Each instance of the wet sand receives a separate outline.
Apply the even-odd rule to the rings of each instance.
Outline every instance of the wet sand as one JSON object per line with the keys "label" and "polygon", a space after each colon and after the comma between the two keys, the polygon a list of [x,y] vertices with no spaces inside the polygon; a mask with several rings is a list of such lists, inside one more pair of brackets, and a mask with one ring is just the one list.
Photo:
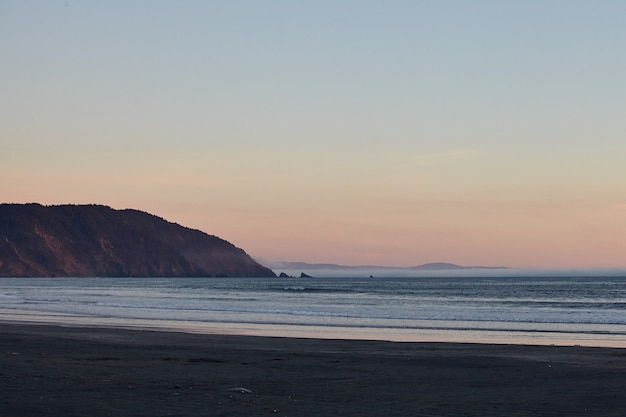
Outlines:
{"label": "wet sand", "polygon": [[626,416],[626,349],[443,343],[409,343],[374,341],[306,339],[224,335],[210,335],[101,328],[62,327],[51,325],[0,324],[0,416],[320,416]]}

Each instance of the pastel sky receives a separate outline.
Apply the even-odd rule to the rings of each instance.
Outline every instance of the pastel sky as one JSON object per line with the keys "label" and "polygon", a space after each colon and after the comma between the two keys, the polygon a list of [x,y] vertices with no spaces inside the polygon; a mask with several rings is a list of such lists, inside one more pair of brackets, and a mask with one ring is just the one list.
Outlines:
{"label": "pastel sky", "polygon": [[143,210],[229,240],[261,261],[297,261],[409,266],[429,262],[545,268],[580,267],[626,267],[626,2],[621,0],[430,1],[292,0],[154,1],[0,0],[0,198],[3,202],[92,203]]}

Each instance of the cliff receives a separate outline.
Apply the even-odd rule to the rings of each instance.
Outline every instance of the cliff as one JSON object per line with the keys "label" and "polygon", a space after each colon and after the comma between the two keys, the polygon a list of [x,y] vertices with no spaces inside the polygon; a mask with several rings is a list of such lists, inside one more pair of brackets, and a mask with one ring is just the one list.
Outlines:
{"label": "cliff", "polygon": [[0,204],[0,277],[203,277],[226,276],[267,277],[276,276],[271,270],[257,263],[241,249],[220,238],[170,222],[151,214],[131,209],[117,210],[102,205],[74,205],[44,206],[37,204]]}

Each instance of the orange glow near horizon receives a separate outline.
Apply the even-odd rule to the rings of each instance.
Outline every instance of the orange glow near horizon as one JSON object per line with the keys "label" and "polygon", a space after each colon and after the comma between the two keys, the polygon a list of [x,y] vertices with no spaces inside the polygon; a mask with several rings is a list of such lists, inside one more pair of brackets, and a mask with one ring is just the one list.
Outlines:
{"label": "orange glow near horizon", "polygon": [[[128,190],[117,190],[114,198],[103,199],[89,188],[94,182],[80,179],[74,185],[66,178],[64,182],[44,185],[39,191],[34,183],[29,187],[12,190],[15,197],[9,202],[31,202],[36,195],[48,197],[37,201],[44,204],[91,203],[106,204],[118,209],[134,208],[146,211],[171,221],[221,237],[242,248],[260,261],[298,261],[355,265],[412,266],[430,262],[450,262],[462,265],[502,266],[528,268],[623,267],[626,245],[619,230],[626,231],[626,211],[622,203],[582,204],[513,202],[441,201],[416,200],[412,203],[381,205],[364,202],[361,196],[355,196],[352,205],[350,195],[312,204],[314,197],[301,204],[269,200],[241,202],[222,196],[206,201],[206,193],[199,193],[190,200],[184,192],[177,195],[174,189],[165,191],[162,196],[144,190],[133,194]],[[84,197],[71,201],[53,197],[73,190],[84,192]],[[333,206],[331,202],[343,200],[342,204]]]}

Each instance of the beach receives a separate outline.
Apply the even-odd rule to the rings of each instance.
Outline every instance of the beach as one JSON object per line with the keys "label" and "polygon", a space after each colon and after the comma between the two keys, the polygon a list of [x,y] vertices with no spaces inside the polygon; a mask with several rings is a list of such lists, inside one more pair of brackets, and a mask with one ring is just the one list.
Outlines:
{"label": "beach", "polygon": [[626,350],[613,348],[446,343],[408,343],[376,341],[307,339],[208,334],[106,328],[0,323],[0,408],[2,416],[255,416],[269,415],[288,416],[336,415],[341,416],[622,416],[626,413]]}

